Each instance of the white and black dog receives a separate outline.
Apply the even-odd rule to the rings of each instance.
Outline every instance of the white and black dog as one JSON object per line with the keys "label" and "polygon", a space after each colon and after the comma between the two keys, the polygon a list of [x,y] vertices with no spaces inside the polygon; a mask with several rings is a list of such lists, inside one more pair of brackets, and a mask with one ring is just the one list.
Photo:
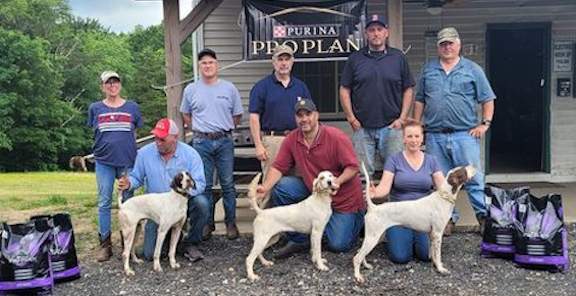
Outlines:
{"label": "white and black dog", "polygon": [[325,227],[329,220],[332,214],[331,201],[331,195],[335,190],[334,180],[336,179],[330,171],[321,171],[313,183],[313,189],[311,195],[305,199],[295,204],[265,209],[261,209],[258,205],[256,199],[256,190],[261,174],[259,173],[252,181],[249,186],[248,196],[252,207],[257,213],[253,223],[254,234],[254,244],[250,253],[246,259],[246,266],[248,278],[252,281],[256,280],[260,277],[254,273],[253,266],[257,257],[264,266],[271,266],[273,262],[265,259],[262,253],[270,244],[274,237],[283,232],[293,231],[303,233],[310,233],[312,261],[319,270],[327,271],[326,260],[321,255],[321,242]]}
{"label": "white and black dog", "polygon": [[444,274],[448,273],[441,260],[441,248],[443,231],[451,216],[459,192],[463,185],[475,175],[476,171],[473,166],[458,167],[449,171],[443,184],[429,195],[416,200],[393,202],[389,202],[379,205],[373,203],[369,194],[370,179],[363,163],[362,168],[366,178],[366,199],[368,207],[365,217],[365,237],[361,247],[353,259],[354,273],[355,278],[358,283],[364,283],[364,278],[360,271],[361,264],[371,270],[371,265],[367,263],[365,258],[376,245],[384,232],[390,227],[398,225],[404,226],[420,232],[427,232],[430,236],[430,254],[432,261],[440,273]]}
{"label": "white and black dog", "polygon": [[160,272],[162,271],[159,260],[163,242],[169,230],[172,229],[170,245],[168,254],[171,267],[175,269],[180,267],[175,258],[176,247],[187,216],[188,198],[188,189],[195,189],[195,182],[188,172],[182,171],[175,176],[171,184],[172,191],[161,193],[151,193],[133,197],[122,203],[122,192],[120,191],[118,195],[119,213],[119,223],[123,239],[124,248],[123,252],[124,270],[127,275],[135,275],[129,264],[130,255],[134,261],[138,263],[143,262],[135,254],[133,248],[133,243],[136,236],[139,222],[143,219],[150,219],[158,224],[157,236],[155,249],[153,257],[154,263],[154,270]]}

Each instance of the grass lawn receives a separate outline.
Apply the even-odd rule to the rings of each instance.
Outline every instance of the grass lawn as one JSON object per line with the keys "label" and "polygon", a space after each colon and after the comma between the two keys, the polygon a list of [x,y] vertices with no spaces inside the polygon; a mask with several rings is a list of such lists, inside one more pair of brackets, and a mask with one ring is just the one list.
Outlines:
{"label": "grass lawn", "polygon": [[[36,172],[32,173],[0,173],[0,221],[7,221],[11,223],[25,222],[31,215],[42,214],[53,214],[61,212],[67,212],[71,214],[74,227],[77,248],[79,257],[83,257],[89,254],[98,244],[97,231],[97,198],[95,173],[55,172]],[[116,214],[113,208],[113,229],[116,229]]]}

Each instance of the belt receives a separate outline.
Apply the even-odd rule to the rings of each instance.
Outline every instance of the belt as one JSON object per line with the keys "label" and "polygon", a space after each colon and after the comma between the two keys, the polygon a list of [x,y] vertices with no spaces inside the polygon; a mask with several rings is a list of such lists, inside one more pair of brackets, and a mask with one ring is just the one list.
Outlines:
{"label": "belt", "polygon": [[436,133],[441,133],[446,134],[458,132],[465,131],[467,130],[458,130],[451,128],[441,128],[443,129],[435,130],[427,130],[427,132]]}
{"label": "belt", "polygon": [[200,138],[204,138],[212,140],[214,140],[226,137],[231,135],[231,131],[222,131],[209,133],[197,131],[193,131],[193,137]]}
{"label": "belt", "polygon": [[268,131],[264,131],[260,132],[264,135],[269,136],[286,136],[289,132],[290,134],[291,130],[269,130]]}

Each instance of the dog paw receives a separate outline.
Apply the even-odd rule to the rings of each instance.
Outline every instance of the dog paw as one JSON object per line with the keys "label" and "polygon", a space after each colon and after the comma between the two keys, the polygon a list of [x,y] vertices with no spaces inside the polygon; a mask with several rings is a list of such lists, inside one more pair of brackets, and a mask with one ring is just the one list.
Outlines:
{"label": "dog paw", "polygon": [[135,255],[132,257],[132,261],[138,264],[142,264],[144,261],[136,256]]}
{"label": "dog paw", "polygon": [[175,262],[170,264],[172,269],[179,269],[181,267],[180,264],[179,264]]}
{"label": "dog paw", "polygon": [[128,276],[134,276],[135,274],[134,270],[130,268],[129,269],[125,269],[125,274]]}
{"label": "dog paw", "polygon": [[327,271],[330,269],[323,263],[319,263],[321,264],[317,264],[317,268],[322,271]]}
{"label": "dog paw", "polygon": [[259,280],[261,278],[258,275],[254,274],[250,275],[248,275],[248,279],[252,282]]}
{"label": "dog paw", "polygon": [[163,272],[163,271],[162,267],[158,264],[158,265],[155,264],[153,268],[154,271],[159,272]]}
{"label": "dog paw", "polygon": [[355,279],[356,283],[361,285],[365,283],[365,278],[361,275],[355,275]]}
{"label": "dog paw", "polygon": [[273,261],[265,260],[267,261],[263,261],[261,262],[263,266],[268,267],[273,266],[274,264],[274,262]]}
{"label": "dog paw", "polygon": [[369,262],[364,261],[363,264],[365,268],[370,270],[373,269],[373,265],[368,263]]}
{"label": "dog paw", "polygon": [[439,273],[443,275],[446,275],[450,274],[450,271],[447,269],[443,267],[439,267],[438,270]]}

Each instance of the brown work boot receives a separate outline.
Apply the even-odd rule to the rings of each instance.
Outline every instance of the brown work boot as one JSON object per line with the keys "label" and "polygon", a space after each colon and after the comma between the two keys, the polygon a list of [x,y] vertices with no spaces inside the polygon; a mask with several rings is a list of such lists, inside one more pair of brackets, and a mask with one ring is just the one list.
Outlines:
{"label": "brown work boot", "polygon": [[184,256],[192,262],[196,262],[201,260],[205,257],[204,256],[200,250],[195,246],[194,245],[190,245],[186,247],[184,254]]}
{"label": "brown work boot", "polygon": [[310,247],[308,243],[296,243],[291,241],[287,241],[289,242],[283,247],[278,250],[274,257],[277,259],[284,259],[292,256],[298,253],[302,253],[307,251],[311,248]]}
{"label": "brown work boot", "polygon": [[230,240],[234,240],[238,238],[239,236],[239,231],[236,224],[235,223],[231,223],[226,225],[226,237]]}
{"label": "brown work boot", "polygon": [[447,237],[452,235],[453,232],[455,227],[455,223],[450,219],[447,224],[444,230],[443,236]]}
{"label": "brown work boot", "polygon": [[485,228],[485,224],[486,220],[485,217],[479,216],[477,216],[477,220],[479,224],[479,232],[481,236],[483,236]]}
{"label": "brown work boot", "polygon": [[215,231],[215,225],[213,224],[206,224],[203,228],[202,240],[204,241],[210,239],[213,231]]}
{"label": "brown work boot", "polygon": [[98,262],[104,262],[110,260],[110,259],[113,254],[112,255],[112,250],[111,235],[109,235],[106,239],[102,240],[101,236],[100,239],[100,244],[99,248],[97,252],[96,258]]}

